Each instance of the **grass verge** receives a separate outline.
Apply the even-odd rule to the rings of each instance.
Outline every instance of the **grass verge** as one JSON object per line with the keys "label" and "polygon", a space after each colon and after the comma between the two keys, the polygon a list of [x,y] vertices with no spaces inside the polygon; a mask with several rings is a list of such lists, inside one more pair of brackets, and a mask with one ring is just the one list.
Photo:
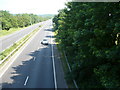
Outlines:
{"label": "grass verge", "polygon": [[[3,60],[5,57],[7,57],[12,51],[15,50],[14,53],[13,52],[11,56],[13,55],[16,51],[18,51],[20,47],[21,48],[30,39],[31,36],[33,36],[39,30],[39,28],[36,29],[29,34],[27,35],[17,42],[17,43],[15,43],[9,48],[7,49],[6,50],[0,53],[0,60]],[[21,43],[23,43],[19,48],[17,48]],[[9,58],[6,60],[5,61],[7,61]],[[24,41],[25,41],[25,42]],[[24,42],[24,43],[23,43]],[[17,48],[17,49],[16,49]],[[16,49],[16,50],[15,49]],[[2,65],[2,64],[1,64]]]}
{"label": "grass verge", "polygon": [[74,81],[67,78],[69,70],[68,66],[67,65],[66,59],[65,58],[64,53],[60,44],[57,44],[57,47],[60,53],[60,57],[62,64],[64,72],[65,78],[68,88],[75,88],[75,86],[73,82]]}
{"label": "grass verge", "polygon": [[[58,43],[56,39],[55,42],[56,40],[56,45],[60,54],[60,58],[62,63],[63,70],[64,72],[65,78],[68,88],[75,88],[75,86],[73,82],[74,81],[67,78],[68,76],[69,71],[70,72],[67,64],[63,50],[63,49],[60,44],[59,41]],[[57,34],[57,30],[56,32],[54,32],[55,37]]]}
{"label": "grass verge", "polygon": [[8,30],[0,30],[0,37],[2,37],[13,33],[22,29],[27,28],[25,27],[21,28],[11,28],[11,29],[7,31]]}

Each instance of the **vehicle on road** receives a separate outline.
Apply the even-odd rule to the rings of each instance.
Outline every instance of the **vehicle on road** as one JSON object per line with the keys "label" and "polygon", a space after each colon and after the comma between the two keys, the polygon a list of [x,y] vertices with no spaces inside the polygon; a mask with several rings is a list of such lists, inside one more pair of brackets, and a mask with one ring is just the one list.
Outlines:
{"label": "vehicle on road", "polygon": [[48,40],[47,39],[43,39],[43,42],[42,40],[41,44],[46,45],[48,45]]}

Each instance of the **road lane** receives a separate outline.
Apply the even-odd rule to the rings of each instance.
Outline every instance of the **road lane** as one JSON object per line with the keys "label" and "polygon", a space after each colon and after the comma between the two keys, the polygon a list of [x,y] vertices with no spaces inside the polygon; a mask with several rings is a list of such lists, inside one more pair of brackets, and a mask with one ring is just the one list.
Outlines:
{"label": "road lane", "polygon": [[6,49],[12,45],[17,41],[23,37],[24,36],[31,32],[35,29],[39,27],[41,25],[43,25],[47,22],[45,21],[43,22],[41,22],[34,25],[28,27],[22,30],[18,31],[14,33],[0,38],[0,43],[2,43],[2,48],[0,48],[0,50],[1,52]]}
{"label": "road lane", "polygon": [[[22,52],[17,58],[15,61],[5,73],[2,77],[2,84],[3,88],[55,88],[54,79],[53,64],[52,60],[51,43],[51,30],[44,29],[47,28],[51,25],[51,21],[48,21],[42,30],[41,29],[35,37]],[[43,38],[47,38],[49,42],[49,44],[48,46],[42,45],[39,43],[41,42]],[[65,77],[61,77],[58,79],[57,80],[62,82],[64,78]],[[63,83],[63,88],[66,87]],[[60,70],[56,71],[59,72],[59,71]],[[58,82],[57,84],[59,84]]]}

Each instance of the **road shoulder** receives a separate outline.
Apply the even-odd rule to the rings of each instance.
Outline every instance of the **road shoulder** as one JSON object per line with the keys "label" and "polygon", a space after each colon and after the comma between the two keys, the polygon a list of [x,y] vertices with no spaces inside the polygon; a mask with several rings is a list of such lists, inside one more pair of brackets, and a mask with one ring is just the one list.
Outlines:
{"label": "road shoulder", "polygon": [[53,45],[54,53],[55,62],[56,72],[57,86],[59,88],[68,88],[66,82],[64,75],[64,73],[61,60],[60,58],[60,54],[57,48],[57,45],[55,44]]}

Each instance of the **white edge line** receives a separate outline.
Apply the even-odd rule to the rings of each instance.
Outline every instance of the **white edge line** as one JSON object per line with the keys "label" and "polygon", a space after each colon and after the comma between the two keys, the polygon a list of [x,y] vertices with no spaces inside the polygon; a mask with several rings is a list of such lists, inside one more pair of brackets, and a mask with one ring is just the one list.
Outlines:
{"label": "white edge line", "polygon": [[28,81],[29,77],[28,75],[25,81],[24,85],[25,87]]}
{"label": "white edge line", "polygon": [[[6,49],[10,48],[12,46],[26,36],[31,33],[31,32],[34,31],[36,28],[39,28],[39,24],[38,27],[37,27],[31,31],[24,35],[3,50],[1,52],[5,51]],[[34,25],[31,25],[32,28]],[[18,34],[19,32],[15,34]],[[21,29],[22,31],[23,29]],[[6,37],[5,39],[7,39]],[[14,33],[13,34],[14,35]],[[30,26],[29,26],[30,27]],[[26,28],[27,28],[27,27]],[[20,32],[21,33],[21,32]],[[9,38],[9,37],[8,37]]]}
{"label": "white edge line", "polygon": [[57,90],[57,86],[56,75],[55,69],[54,56],[53,48],[52,41],[52,34],[51,37],[51,43],[52,55],[53,67],[54,79],[55,86],[55,90]]}
{"label": "white edge line", "polygon": [[[34,38],[39,33],[37,32],[35,35],[33,35],[33,37],[30,38],[24,46],[19,49],[20,51],[18,51],[19,53],[16,52],[10,59],[14,56],[14,59],[10,62],[10,60],[8,61],[7,63],[5,63],[2,68],[0,68],[0,72],[7,65],[7,67],[5,68],[5,70],[0,74],[0,79],[16,59],[30,43]],[[18,54],[15,56],[16,53]],[[8,64],[9,61],[10,63]],[[23,48],[21,49],[21,48]],[[8,65],[7,64],[8,64]]]}

